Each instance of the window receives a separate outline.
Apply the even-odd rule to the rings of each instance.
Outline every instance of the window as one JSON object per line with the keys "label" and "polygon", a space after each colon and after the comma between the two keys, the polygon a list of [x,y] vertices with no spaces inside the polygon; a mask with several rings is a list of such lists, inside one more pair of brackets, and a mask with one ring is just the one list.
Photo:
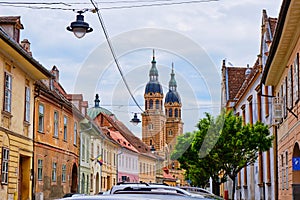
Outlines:
{"label": "window", "polygon": [[85,141],[85,137],[83,136],[81,140],[82,140],[82,148],[81,149],[82,153],[81,151],[82,161],[85,161],[85,150],[86,152],[85,147],[86,142]]}
{"label": "window", "polygon": [[30,120],[30,88],[26,86],[25,89],[25,113],[24,111],[25,116],[24,117],[26,122],[29,122]]}
{"label": "window", "polygon": [[1,183],[4,184],[8,184],[8,170],[9,154],[9,149],[5,148],[2,148],[2,159],[1,164],[2,162],[1,171]]}
{"label": "window", "polygon": [[4,102],[4,111],[11,112],[11,108],[12,92],[12,76],[10,74],[6,73],[5,74],[5,82],[4,97],[5,95]]}
{"label": "window", "polygon": [[148,103],[146,99],[145,104],[145,109],[146,111],[148,107],[147,104]]}
{"label": "window", "polygon": [[252,126],[253,124],[253,106],[252,101],[252,97],[251,95],[251,100],[249,100],[249,122]]}
{"label": "window", "polygon": [[159,100],[156,100],[156,109],[159,109],[160,105],[160,104]]}
{"label": "window", "polygon": [[176,107],[175,112],[175,117],[178,117],[178,109]]}
{"label": "window", "polygon": [[59,125],[59,115],[57,111],[54,111],[54,137],[58,137]]}
{"label": "window", "polygon": [[148,127],[149,130],[153,130],[153,124],[149,124]]}
{"label": "window", "polygon": [[39,104],[39,114],[38,118],[39,116],[38,123],[38,130],[39,132],[43,132],[44,130],[44,106],[43,104]]}
{"label": "window", "polygon": [[153,100],[151,98],[149,101],[149,109],[153,109]]}
{"label": "window", "polygon": [[247,124],[246,123],[246,117],[245,106],[244,104],[241,108],[242,112],[242,117],[243,125]]}
{"label": "window", "polygon": [[77,145],[77,124],[75,121],[74,126],[74,145]]}
{"label": "window", "polygon": [[261,107],[261,93],[260,95],[258,90],[257,92],[257,119],[258,121],[262,121],[261,118],[262,120]]}
{"label": "window", "polygon": [[288,81],[287,77],[285,77],[284,86],[284,95],[285,93],[284,98],[284,118],[286,118],[288,114],[287,110],[288,104],[288,97],[289,99],[288,94],[289,94],[288,91],[288,83],[287,79]]}
{"label": "window", "polygon": [[289,109],[290,107],[290,110],[293,106],[293,80],[292,73],[293,69],[291,65],[288,71],[288,80],[287,85],[288,83],[287,87],[288,87],[287,89],[288,105],[287,105]]}
{"label": "window", "polygon": [[53,162],[52,167],[52,182],[56,182],[57,172],[56,174],[57,167],[57,163],[55,162]]}
{"label": "window", "polygon": [[174,134],[173,133],[172,130],[169,130],[169,134],[170,136]]}
{"label": "window", "polygon": [[[264,101],[265,100],[264,104],[265,102],[265,113],[266,117],[269,116],[269,97],[265,97]],[[266,91],[264,91],[265,95],[269,95],[269,90],[268,86],[265,86],[264,90]]]}
{"label": "window", "polygon": [[293,101],[294,105],[295,105],[299,98],[299,55],[298,52],[294,61],[293,79],[294,83],[293,81]]}
{"label": "window", "polygon": [[43,178],[43,160],[39,159],[38,160],[38,179],[40,182]]}
{"label": "window", "polygon": [[66,116],[64,116],[64,139],[66,142],[67,138],[67,126],[68,120]]}
{"label": "window", "polygon": [[62,182],[66,182],[66,166],[64,163],[62,166]]}
{"label": "window", "polygon": [[172,114],[172,109],[170,107],[169,112],[169,117],[172,117],[173,113]]}

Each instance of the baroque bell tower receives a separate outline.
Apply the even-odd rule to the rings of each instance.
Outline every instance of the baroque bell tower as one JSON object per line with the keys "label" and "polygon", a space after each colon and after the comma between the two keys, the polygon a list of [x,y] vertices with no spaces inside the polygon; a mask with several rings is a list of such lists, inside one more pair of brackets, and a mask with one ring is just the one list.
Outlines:
{"label": "baroque bell tower", "polygon": [[153,49],[153,58],[151,64],[151,68],[149,74],[149,80],[146,86],[144,95],[145,105],[145,110],[142,114],[142,138],[143,142],[158,151],[163,149],[166,142],[165,131],[165,122],[166,120],[163,109],[163,90],[161,85],[158,80],[158,75],[159,77],[158,71],[156,66],[155,53]]}

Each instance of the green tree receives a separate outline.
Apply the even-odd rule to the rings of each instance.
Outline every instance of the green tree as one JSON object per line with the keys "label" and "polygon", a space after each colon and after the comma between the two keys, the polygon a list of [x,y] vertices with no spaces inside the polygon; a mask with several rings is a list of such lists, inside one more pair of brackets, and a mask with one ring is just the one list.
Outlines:
{"label": "green tree", "polygon": [[270,135],[268,127],[259,121],[252,125],[250,124],[243,125],[242,118],[234,115],[233,112],[224,113],[218,118],[220,125],[222,120],[224,123],[219,139],[215,148],[218,152],[218,156],[222,162],[222,168],[226,175],[230,177],[233,182],[232,193],[232,199],[234,199],[235,189],[235,182],[237,174],[244,168],[252,164],[256,161],[259,152],[267,151],[271,148],[272,144],[273,137],[268,135]]}
{"label": "green tree", "polygon": [[[267,126],[260,122],[258,122],[253,125],[249,124],[243,125],[241,117],[236,116],[231,112],[223,112],[215,118],[206,112],[205,118],[201,119],[197,125],[198,130],[191,134],[179,137],[171,158],[176,158],[181,163],[183,168],[189,170],[189,173],[197,174],[196,168],[206,172],[199,175],[205,177],[203,174],[208,174],[212,178],[214,183],[219,184],[225,181],[228,176],[233,181],[232,194],[232,199],[234,199],[235,189],[235,182],[237,174],[245,167],[254,163],[260,151],[267,151],[272,145],[273,137],[269,136],[269,131]],[[188,146],[187,142],[191,142],[189,148],[185,148],[186,152],[183,152],[183,145]],[[223,172],[221,177],[219,172]],[[187,168],[191,165],[190,169]]]}

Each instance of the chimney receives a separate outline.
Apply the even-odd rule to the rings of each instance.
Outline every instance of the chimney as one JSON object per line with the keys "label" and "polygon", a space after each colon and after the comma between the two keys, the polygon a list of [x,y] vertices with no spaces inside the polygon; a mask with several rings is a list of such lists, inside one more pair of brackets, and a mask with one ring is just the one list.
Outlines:
{"label": "chimney", "polygon": [[8,35],[14,40],[18,43],[19,43],[20,37],[20,30],[25,28],[22,25],[20,20],[20,16],[6,16],[4,17],[0,17],[0,26],[5,32]]}
{"label": "chimney", "polygon": [[54,65],[51,71],[51,74],[54,75],[56,83],[57,82],[59,82],[59,72],[58,68]]}
{"label": "chimney", "polygon": [[30,50],[30,41],[29,43],[28,39],[23,39],[25,40],[21,41],[21,45],[24,50],[31,56],[32,56],[32,52]]}

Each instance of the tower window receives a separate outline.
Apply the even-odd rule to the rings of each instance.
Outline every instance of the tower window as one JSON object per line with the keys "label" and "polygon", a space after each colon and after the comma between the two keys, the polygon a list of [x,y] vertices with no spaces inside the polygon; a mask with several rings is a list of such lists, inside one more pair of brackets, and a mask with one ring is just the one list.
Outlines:
{"label": "tower window", "polygon": [[160,105],[160,104],[159,100],[156,100],[156,109],[159,109]]}
{"label": "tower window", "polygon": [[172,130],[169,130],[169,134],[170,136],[174,134],[173,133]]}
{"label": "tower window", "polygon": [[153,124],[149,124],[148,127],[149,130],[153,130]]}
{"label": "tower window", "polygon": [[145,109],[146,111],[148,107],[147,104],[148,103],[146,99],[145,104]]}
{"label": "tower window", "polygon": [[153,109],[153,100],[151,98],[149,101],[149,109]]}
{"label": "tower window", "polygon": [[169,112],[169,117],[172,117],[173,113],[172,114],[172,109],[170,107]]}
{"label": "tower window", "polygon": [[175,112],[175,117],[178,117],[178,109],[176,107]]}

